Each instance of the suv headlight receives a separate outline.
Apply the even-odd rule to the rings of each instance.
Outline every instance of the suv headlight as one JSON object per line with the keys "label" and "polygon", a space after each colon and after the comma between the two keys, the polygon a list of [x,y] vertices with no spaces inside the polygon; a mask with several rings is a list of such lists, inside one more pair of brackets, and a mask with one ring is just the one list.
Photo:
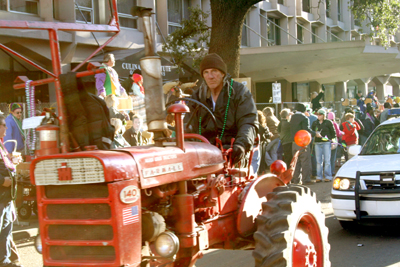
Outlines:
{"label": "suv headlight", "polygon": [[338,190],[354,190],[355,184],[355,179],[348,178],[342,177],[338,177],[334,179],[333,185],[333,189]]}

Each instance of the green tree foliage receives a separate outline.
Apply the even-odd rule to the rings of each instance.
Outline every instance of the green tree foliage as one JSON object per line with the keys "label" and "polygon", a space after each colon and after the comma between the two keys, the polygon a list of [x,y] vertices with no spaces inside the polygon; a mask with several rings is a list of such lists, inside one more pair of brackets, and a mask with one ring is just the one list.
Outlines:
{"label": "green tree foliage", "polygon": [[210,14],[204,12],[198,7],[191,7],[189,10],[190,14],[189,18],[182,21],[182,27],[177,29],[168,36],[166,40],[166,43],[163,47],[163,52],[169,53],[180,71],[186,59],[191,58],[193,59],[193,67],[198,67],[201,60],[207,53],[209,46],[209,41],[211,32],[211,28],[207,26],[206,21]]}
{"label": "green tree foliage", "polygon": [[383,45],[388,46],[389,44],[389,35],[393,35],[399,30],[400,22],[400,0],[351,0],[351,9],[354,15],[354,17],[360,21],[367,21],[367,26],[371,26],[371,33],[374,34],[381,39]]}

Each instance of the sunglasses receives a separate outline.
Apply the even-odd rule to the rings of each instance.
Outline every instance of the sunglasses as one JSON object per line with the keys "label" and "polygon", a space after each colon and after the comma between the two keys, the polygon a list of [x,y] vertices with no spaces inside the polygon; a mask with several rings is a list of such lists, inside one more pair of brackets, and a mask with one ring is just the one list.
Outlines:
{"label": "sunglasses", "polygon": [[22,114],[22,112],[16,112],[16,114]]}

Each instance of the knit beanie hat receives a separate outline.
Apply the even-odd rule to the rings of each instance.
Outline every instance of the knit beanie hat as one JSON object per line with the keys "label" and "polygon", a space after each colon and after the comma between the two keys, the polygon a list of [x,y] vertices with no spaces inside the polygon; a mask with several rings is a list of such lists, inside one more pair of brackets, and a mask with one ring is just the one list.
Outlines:
{"label": "knit beanie hat", "polygon": [[11,103],[9,106],[9,112],[12,112],[17,109],[21,109],[22,111],[22,105],[18,103]]}
{"label": "knit beanie hat", "polygon": [[295,110],[301,112],[305,112],[306,110],[306,106],[302,103],[297,103],[295,106]]}
{"label": "knit beanie hat", "polygon": [[206,55],[203,59],[200,64],[200,70],[202,78],[203,76],[203,71],[207,69],[211,69],[212,68],[217,69],[224,73],[226,76],[227,72],[227,67],[225,63],[222,58],[218,55],[214,53],[213,53]]}

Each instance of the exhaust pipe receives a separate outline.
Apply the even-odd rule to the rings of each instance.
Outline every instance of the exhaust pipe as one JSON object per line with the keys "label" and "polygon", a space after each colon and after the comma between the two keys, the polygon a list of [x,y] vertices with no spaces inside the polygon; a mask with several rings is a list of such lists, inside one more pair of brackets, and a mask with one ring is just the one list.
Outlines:
{"label": "exhaust pipe", "polygon": [[144,81],[145,95],[146,114],[148,129],[149,131],[154,132],[154,139],[156,140],[165,137],[164,133],[167,128],[166,117],[165,102],[162,87],[161,64],[161,59],[156,52],[155,29],[152,17],[152,8],[136,7],[132,11],[132,16],[138,16],[142,18],[142,29],[144,37],[145,51],[145,57],[140,60],[140,64]]}

